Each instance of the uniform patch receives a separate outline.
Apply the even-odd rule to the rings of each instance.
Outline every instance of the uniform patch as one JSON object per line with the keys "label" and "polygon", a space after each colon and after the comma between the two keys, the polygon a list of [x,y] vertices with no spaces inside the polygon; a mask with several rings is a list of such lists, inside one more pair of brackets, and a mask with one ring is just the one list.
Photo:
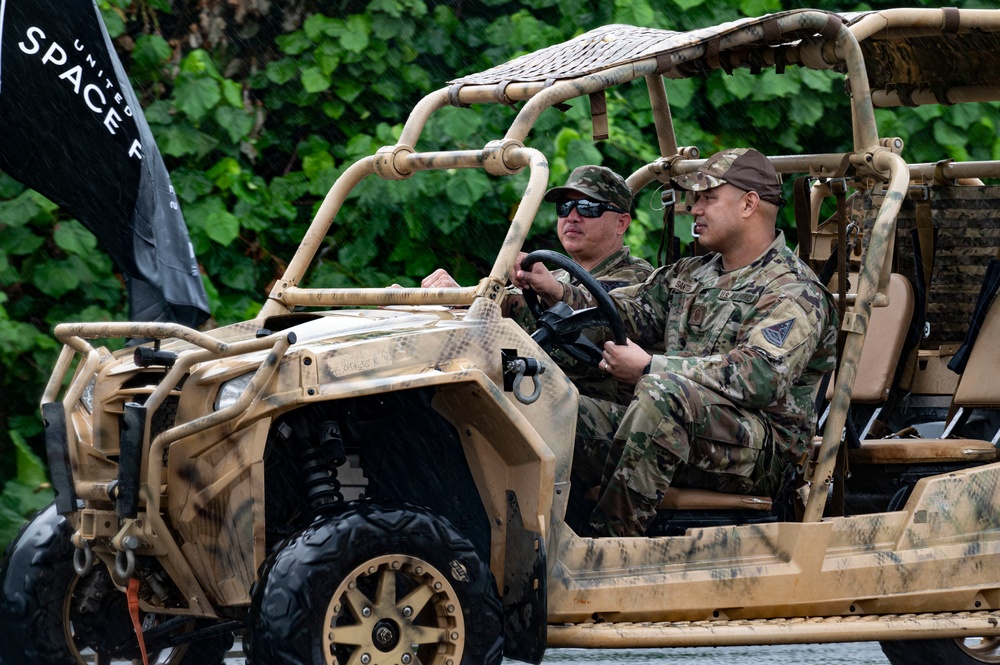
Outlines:
{"label": "uniform patch", "polygon": [[689,324],[695,326],[701,326],[704,320],[706,313],[706,307],[703,305],[696,305],[691,308],[689,319]]}
{"label": "uniform patch", "polygon": [[695,283],[685,281],[680,279],[675,279],[670,285],[670,289],[685,293],[691,293],[695,291],[696,287]]}
{"label": "uniform patch", "polygon": [[794,300],[782,300],[772,311],[751,330],[748,340],[749,345],[757,348],[777,359],[783,358],[809,339],[813,328],[805,311]]}
{"label": "uniform patch", "polygon": [[766,340],[775,346],[782,347],[790,332],[794,324],[794,319],[789,319],[779,323],[763,328],[761,332]]}
{"label": "uniform patch", "polygon": [[724,300],[740,302],[751,304],[757,301],[758,295],[753,293],[732,291],[721,291],[718,296],[720,300]]}

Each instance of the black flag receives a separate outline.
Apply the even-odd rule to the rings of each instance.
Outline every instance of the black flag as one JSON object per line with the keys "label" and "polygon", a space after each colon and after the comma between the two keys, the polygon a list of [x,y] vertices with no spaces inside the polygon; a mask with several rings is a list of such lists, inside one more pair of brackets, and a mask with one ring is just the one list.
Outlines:
{"label": "black flag", "polygon": [[126,280],[131,320],[177,322],[196,327],[209,316],[207,299],[184,220],[161,156],[95,4],[86,0],[0,0],[0,170],[52,200],[87,227],[114,259]]}

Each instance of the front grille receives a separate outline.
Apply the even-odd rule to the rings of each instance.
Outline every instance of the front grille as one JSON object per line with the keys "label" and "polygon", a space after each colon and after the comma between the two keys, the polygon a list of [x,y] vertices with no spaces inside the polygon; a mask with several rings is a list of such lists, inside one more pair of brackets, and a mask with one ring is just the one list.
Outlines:
{"label": "front grille", "polygon": [[153,415],[151,422],[150,442],[160,434],[173,426],[176,418],[179,401],[179,396],[175,395],[171,395],[166,397],[162,404]]}

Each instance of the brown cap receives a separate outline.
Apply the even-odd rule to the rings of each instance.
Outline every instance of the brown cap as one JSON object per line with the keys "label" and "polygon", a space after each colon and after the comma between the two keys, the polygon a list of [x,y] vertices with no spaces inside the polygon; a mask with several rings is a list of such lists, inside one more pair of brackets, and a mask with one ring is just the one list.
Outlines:
{"label": "brown cap", "polygon": [[781,180],[769,159],[756,150],[747,148],[722,150],[712,156],[694,172],[673,177],[673,182],[680,188],[693,191],[702,191],[714,188],[727,183],[745,191],[756,191],[761,199],[779,206],[784,205],[785,201],[782,197]]}
{"label": "brown cap", "polygon": [[633,195],[625,180],[619,175],[607,167],[592,165],[585,165],[574,169],[565,185],[553,188],[547,191],[544,196],[545,202],[555,202],[566,198],[570,195],[578,195],[597,201],[611,203],[620,207],[626,211],[630,210]]}

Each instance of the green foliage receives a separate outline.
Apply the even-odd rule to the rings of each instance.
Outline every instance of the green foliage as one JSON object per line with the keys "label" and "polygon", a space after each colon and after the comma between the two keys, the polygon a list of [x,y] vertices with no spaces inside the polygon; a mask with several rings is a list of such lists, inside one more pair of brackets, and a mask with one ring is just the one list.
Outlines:
{"label": "green foliage", "polygon": [[0,549],[13,539],[21,525],[36,512],[54,501],[54,494],[48,482],[46,467],[39,458],[30,448],[18,432],[11,432],[16,464],[16,475],[5,483],[3,490],[0,494]]}
{"label": "green foliage", "polygon": [[[130,76],[181,200],[217,325],[255,316],[271,283],[281,274],[331,184],[353,161],[397,140],[410,109],[426,94],[467,73],[476,72],[607,23],[621,22],[682,31],[782,9],[780,0],[667,0],[483,0],[477,3],[389,0],[282,3],[207,3],[196,0],[99,0],[98,6]],[[15,442],[0,451],[0,482],[15,483],[14,461],[25,447],[41,449],[37,402],[59,349],[50,330],[62,321],[124,319],[126,308],[122,281],[91,235],[53,204],[0,173],[0,392],[0,430]],[[436,267],[447,267],[462,283],[471,283],[487,272],[527,182],[526,175],[498,180],[476,169],[426,172],[396,183],[368,177],[351,195],[331,228],[319,258],[305,276],[305,284],[331,286],[413,285]],[[840,75],[789,68],[784,74],[717,71],[701,78],[667,82],[679,144],[696,146],[706,155],[723,146],[752,144],[766,152],[847,150],[850,145],[850,120]],[[593,143],[587,99],[577,100],[567,113],[543,112],[526,141],[548,156],[552,183],[560,182],[575,165],[598,162],[627,174],[658,156],[648,95],[642,83],[608,92],[611,141]],[[956,158],[996,159],[1000,154],[997,105],[879,111],[880,133],[905,139],[910,161]],[[516,112],[498,104],[465,109],[448,108],[434,113],[420,138],[419,150],[474,149],[502,135]],[[650,190],[637,197],[635,220],[626,238],[635,253],[653,259],[660,239],[659,194]],[[532,228],[529,247],[556,247],[553,216],[544,210]],[[814,6],[845,11],[858,9],[854,1],[820,0]],[[690,240],[685,217],[676,225],[684,240]]]}

